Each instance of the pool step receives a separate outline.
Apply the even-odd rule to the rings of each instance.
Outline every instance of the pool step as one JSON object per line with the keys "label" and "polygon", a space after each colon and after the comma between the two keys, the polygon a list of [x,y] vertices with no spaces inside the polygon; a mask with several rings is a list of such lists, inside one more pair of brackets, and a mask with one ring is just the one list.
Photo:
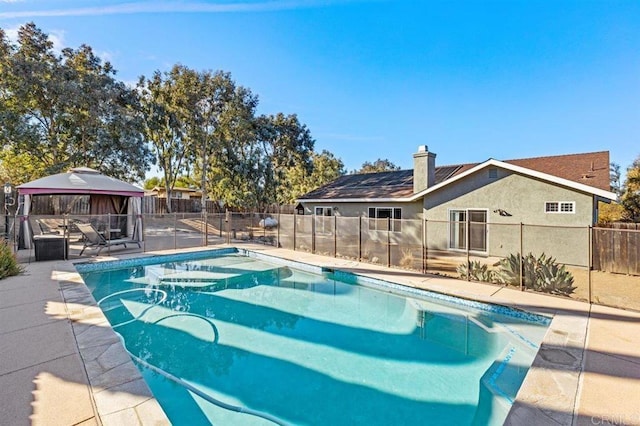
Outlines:
{"label": "pool step", "polygon": [[[520,344],[509,344],[502,351],[480,379],[480,394],[473,425],[491,425],[491,418],[505,418],[515,399],[518,391],[526,375],[531,361],[529,351]],[[497,412],[505,414],[496,416]],[[491,412],[490,418],[485,418]]]}

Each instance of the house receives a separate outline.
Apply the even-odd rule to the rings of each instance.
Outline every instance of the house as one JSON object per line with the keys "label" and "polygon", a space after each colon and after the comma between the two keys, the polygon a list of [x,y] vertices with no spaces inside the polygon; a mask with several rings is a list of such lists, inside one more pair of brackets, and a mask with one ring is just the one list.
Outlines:
{"label": "house", "polygon": [[[516,246],[515,240],[527,238],[527,244],[541,252],[550,247],[555,251],[580,246],[588,247],[588,234],[585,230],[598,222],[598,201],[609,202],[616,199],[616,194],[610,192],[608,151],[501,161],[490,159],[481,163],[443,166],[435,166],[436,154],[421,145],[414,155],[414,169],[366,174],[345,175],[332,182],[302,196],[298,200],[304,214],[320,216],[362,217],[369,232],[389,230],[393,233],[412,235],[419,243],[424,227],[429,227],[429,245],[444,250],[465,251],[468,238],[470,251],[480,255],[504,256]],[[545,232],[542,227],[561,227],[575,230],[563,237],[561,231]],[[527,235],[520,237],[520,223],[527,225]],[[588,255],[577,253],[581,260]]]}
{"label": "house", "polygon": [[[174,187],[171,191],[171,199],[192,199],[201,200],[202,192],[198,189],[186,188],[178,187]],[[161,186],[157,186],[152,189],[145,191],[145,196],[148,196],[160,198],[167,198],[166,189]]]}

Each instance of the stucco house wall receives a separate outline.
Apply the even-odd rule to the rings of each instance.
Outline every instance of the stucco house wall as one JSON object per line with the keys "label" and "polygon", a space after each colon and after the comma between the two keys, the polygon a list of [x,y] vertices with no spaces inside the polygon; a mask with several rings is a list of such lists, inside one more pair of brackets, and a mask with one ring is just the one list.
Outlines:
{"label": "stucco house wall", "polygon": [[[415,202],[392,203],[386,202],[337,203],[312,203],[304,202],[305,218],[298,216],[298,231],[304,233],[310,233],[312,228],[311,221],[315,219],[313,226],[316,230],[323,229],[322,237],[332,239],[333,217],[322,217],[314,216],[315,207],[338,207],[335,216],[338,221],[337,231],[339,244],[338,249],[346,250],[341,246],[346,243],[351,245],[351,251],[356,250],[360,236],[362,242],[361,253],[363,258],[384,260],[389,255],[387,251],[390,245],[392,262],[405,254],[397,248],[402,246],[405,252],[411,250],[420,253],[422,245],[423,225],[422,217],[423,213],[423,204],[421,199]],[[377,224],[369,221],[368,212],[369,207],[402,208],[402,223],[392,223],[392,232],[387,232],[388,224],[385,219],[379,219]],[[361,236],[357,235],[360,228]],[[319,241],[316,237],[316,246]]]}
{"label": "stucco house wall", "polygon": [[[448,249],[449,239],[449,225],[444,226],[450,219],[450,210],[474,209],[487,211],[487,256],[503,256],[520,251],[520,223],[527,224],[523,229],[523,252],[538,255],[542,253],[556,257],[559,262],[575,265],[585,266],[589,265],[588,250],[589,226],[593,223],[594,207],[593,195],[581,192],[503,169],[497,169],[497,177],[490,177],[488,169],[482,169],[475,173],[427,194],[424,199],[424,215],[429,222],[427,226],[428,247],[440,249]],[[545,202],[575,202],[574,213],[545,213]],[[563,229],[553,227],[568,227]]]}

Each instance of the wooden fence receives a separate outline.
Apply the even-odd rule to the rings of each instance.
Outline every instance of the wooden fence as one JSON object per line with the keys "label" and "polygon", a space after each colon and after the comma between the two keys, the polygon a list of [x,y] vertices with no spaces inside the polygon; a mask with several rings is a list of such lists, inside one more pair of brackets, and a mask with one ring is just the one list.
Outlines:
{"label": "wooden fence", "polygon": [[[208,199],[203,207],[200,199],[171,199],[171,211],[174,213],[199,213],[205,210],[209,213],[223,213],[227,210],[221,207],[217,202]],[[142,197],[142,214],[163,214],[167,212],[167,199],[149,196]],[[294,205],[273,205],[267,207],[263,213],[272,213],[293,214],[294,210]],[[239,212],[239,209],[231,209],[235,212]],[[252,210],[246,210],[242,212],[249,212]]]}
{"label": "wooden fence", "polygon": [[[198,213],[204,210],[200,199],[171,199],[171,211],[175,213]],[[146,196],[142,198],[142,214],[163,214],[167,212],[167,198],[152,197]],[[206,207],[208,213],[215,213],[217,207],[213,201],[206,201]]]}
{"label": "wooden fence", "polygon": [[632,275],[640,275],[640,224],[634,223],[613,223],[606,228],[600,227],[593,229],[593,269],[608,272]]}

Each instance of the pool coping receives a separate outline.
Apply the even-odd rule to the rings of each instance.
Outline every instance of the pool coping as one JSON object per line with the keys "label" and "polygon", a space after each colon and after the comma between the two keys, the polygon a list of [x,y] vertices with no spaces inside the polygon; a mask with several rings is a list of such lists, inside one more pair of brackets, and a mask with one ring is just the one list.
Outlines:
{"label": "pool coping", "polygon": [[[555,410],[546,415],[560,424],[568,424],[572,421],[576,400],[580,368],[582,357],[578,348],[584,345],[586,337],[586,317],[571,324],[563,323],[562,319],[548,313],[534,313],[550,319],[547,332],[532,365],[539,369],[547,370],[558,367],[554,364],[559,360],[563,362],[562,368],[565,369],[562,380],[558,381],[558,374],[537,374],[532,370],[532,378],[526,377],[521,387],[530,390],[518,393],[504,424],[522,424],[540,418],[540,413],[530,407],[527,402],[539,400],[539,392],[534,392],[535,388],[540,385],[547,389],[557,388],[553,401]],[[330,268],[273,255],[240,247],[208,248],[196,251],[204,256],[238,253],[263,260],[275,260],[282,264],[316,273],[326,270],[334,271],[344,271],[340,267]],[[505,304],[497,304],[493,301],[484,301],[452,295],[419,287],[417,291],[427,291],[434,295],[487,304],[496,307],[514,308]],[[111,266],[109,261],[75,263],[76,269],[101,270],[108,270]],[[193,252],[186,253],[179,252],[167,254],[167,261],[193,258]],[[414,287],[369,277],[365,274],[354,274],[357,276],[385,282],[391,288],[401,286],[406,289]],[[131,264],[140,265],[140,257],[131,258]],[[117,267],[126,266],[126,260],[116,260]],[[157,257],[148,257],[150,264],[158,261]],[[566,359],[573,361],[571,366],[564,365]],[[569,336],[562,330],[573,329]],[[528,312],[515,308],[526,316]]]}
{"label": "pool coping", "polygon": [[[502,305],[552,317],[550,325],[539,350],[505,422],[510,425],[534,423],[565,424],[595,424],[594,420],[611,418],[626,421],[640,421],[634,417],[632,396],[625,402],[630,408],[624,412],[610,410],[606,398],[590,407],[580,406],[579,401],[588,397],[593,401],[592,389],[597,378],[585,373],[585,357],[588,335],[593,339],[599,331],[589,325],[594,310],[610,312],[616,318],[640,318],[637,314],[611,308],[592,307],[586,303],[518,291],[495,286],[390,269],[364,263],[263,246],[232,246],[276,257],[354,273],[399,284],[486,303]],[[49,262],[53,270],[48,278],[59,286],[84,370],[88,378],[97,424],[169,424],[168,420],[124,348],[115,332],[111,328],[76,270],[73,262]],[[91,262],[99,262],[189,252],[212,251],[212,246],[186,250],[169,250],[161,252],[96,258]],[[606,354],[614,363],[621,358],[635,366],[639,358],[629,355]],[[625,373],[624,378],[635,376]]]}

